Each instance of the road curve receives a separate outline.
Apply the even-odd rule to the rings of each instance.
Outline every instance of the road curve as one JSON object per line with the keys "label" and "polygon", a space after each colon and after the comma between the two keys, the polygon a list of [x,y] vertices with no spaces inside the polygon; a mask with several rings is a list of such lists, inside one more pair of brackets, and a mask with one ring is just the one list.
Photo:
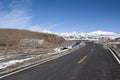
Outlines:
{"label": "road curve", "polygon": [[62,57],[45,63],[25,70],[17,73],[0,79],[1,80],[120,80],[120,66],[111,53],[108,49],[104,49],[102,45],[98,44],[91,43],[87,43],[86,46],[78,50],[73,52],[73,53],[66,55]]}

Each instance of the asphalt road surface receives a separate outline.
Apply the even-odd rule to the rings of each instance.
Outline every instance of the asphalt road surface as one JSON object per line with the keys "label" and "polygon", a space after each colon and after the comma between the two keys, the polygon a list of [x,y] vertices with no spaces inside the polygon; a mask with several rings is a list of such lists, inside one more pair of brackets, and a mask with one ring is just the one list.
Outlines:
{"label": "asphalt road surface", "polygon": [[102,45],[98,44],[91,43],[87,43],[87,45],[85,47],[81,48],[78,50],[74,51],[74,52],[57,59],[53,60],[37,66],[17,73],[3,78],[1,79],[0,80],[120,80],[120,66],[109,50],[105,49]]}

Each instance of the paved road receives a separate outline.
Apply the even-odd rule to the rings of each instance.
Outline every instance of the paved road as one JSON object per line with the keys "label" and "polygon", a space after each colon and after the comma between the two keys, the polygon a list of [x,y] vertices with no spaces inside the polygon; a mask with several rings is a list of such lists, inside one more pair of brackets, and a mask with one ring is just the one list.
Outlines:
{"label": "paved road", "polygon": [[86,43],[88,44],[84,47],[72,53],[62,57],[48,62],[40,65],[33,68],[28,69],[12,75],[1,79],[0,80],[120,80],[120,66],[115,59],[111,53],[106,49],[104,49],[102,45],[95,44],[91,43]]}

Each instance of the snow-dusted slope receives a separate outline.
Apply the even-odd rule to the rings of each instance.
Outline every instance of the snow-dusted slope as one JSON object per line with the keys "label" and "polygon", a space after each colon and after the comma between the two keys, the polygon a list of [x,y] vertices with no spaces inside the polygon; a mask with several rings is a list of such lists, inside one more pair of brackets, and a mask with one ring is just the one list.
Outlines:
{"label": "snow-dusted slope", "polygon": [[120,37],[120,35],[113,32],[97,31],[93,32],[87,33],[81,33],[75,32],[69,33],[65,32],[67,33],[61,33],[58,35],[65,37],[63,38],[71,40],[75,39],[79,39],[86,40],[87,39],[88,40],[92,40],[105,39],[114,39],[118,37]]}

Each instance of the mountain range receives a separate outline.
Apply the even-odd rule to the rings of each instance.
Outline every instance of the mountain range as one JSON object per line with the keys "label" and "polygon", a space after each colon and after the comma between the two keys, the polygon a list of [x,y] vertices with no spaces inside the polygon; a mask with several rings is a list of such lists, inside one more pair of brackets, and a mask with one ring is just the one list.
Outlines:
{"label": "mountain range", "polygon": [[68,32],[62,33],[58,33],[60,34],[56,33],[59,35],[63,37],[68,40],[97,40],[102,39],[106,40],[111,39],[113,40],[120,37],[120,35],[116,33],[112,32],[107,32],[98,30],[98,31],[87,33],[82,32],[78,32],[66,33]]}
{"label": "mountain range", "polygon": [[[114,33],[115,32],[110,32],[99,30],[92,32],[87,33],[83,32],[70,32],[72,33],[68,32],[56,33],[54,33],[48,30],[42,30],[44,31],[40,31],[46,33],[55,34],[61,36],[67,40],[100,40],[101,39],[106,40],[110,39],[111,40],[117,40],[115,39],[120,38],[120,34]],[[38,30],[37,32],[39,32]]]}

